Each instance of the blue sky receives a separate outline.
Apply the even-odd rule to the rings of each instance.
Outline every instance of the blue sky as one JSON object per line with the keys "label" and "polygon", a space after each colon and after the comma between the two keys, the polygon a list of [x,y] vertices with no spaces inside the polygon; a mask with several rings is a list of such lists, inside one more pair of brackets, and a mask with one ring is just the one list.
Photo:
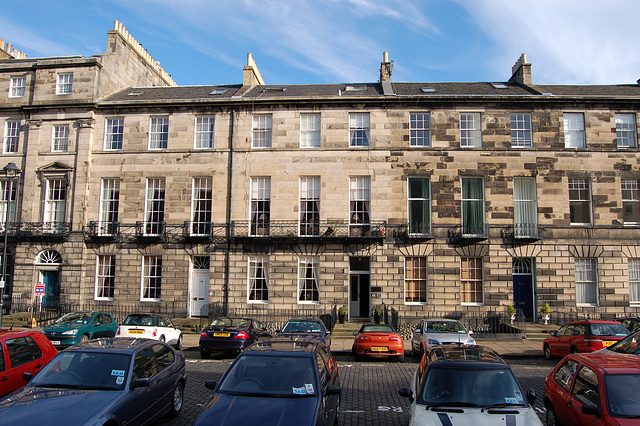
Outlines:
{"label": "blue sky", "polygon": [[606,2],[599,0],[195,0],[31,0],[27,2],[0,0],[0,37],[31,57],[79,55],[89,56],[106,52],[107,31],[113,28],[113,21],[118,19],[180,85],[240,84],[247,53],[251,52],[267,84],[353,83],[377,81],[383,52],[388,51],[393,64],[392,81],[405,82],[507,81],[511,74],[511,67],[523,52],[532,64],[533,84],[629,84],[640,78],[640,27],[637,23],[637,0]]}

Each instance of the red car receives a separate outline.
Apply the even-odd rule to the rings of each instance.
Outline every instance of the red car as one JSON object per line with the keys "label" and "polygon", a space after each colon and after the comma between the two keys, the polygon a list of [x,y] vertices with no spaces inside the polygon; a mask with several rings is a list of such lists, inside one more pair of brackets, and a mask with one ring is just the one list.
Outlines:
{"label": "red car", "polygon": [[544,403],[546,410],[546,422],[548,426],[561,424],[565,426],[614,425],[637,425],[640,417],[640,357],[634,354],[603,353],[571,354],[565,357],[546,378]]}
{"label": "red car", "polygon": [[543,343],[543,350],[546,358],[550,359],[554,356],[564,356],[570,353],[585,352],[593,352],[609,346],[620,340],[630,333],[621,323],[614,321],[598,321],[584,320],[570,322],[564,325],[557,330],[550,333],[551,336],[545,339]]}
{"label": "red car", "polygon": [[46,338],[42,332],[31,330],[10,330],[2,329],[0,333],[0,396],[3,396],[25,386],[26,382],[23,378],[23,373],[29,373],[33,376],[53,358],[59,353],[50,341]]}
{"label": "red car", "polygon": [[404,362],[404,343],[402,337],[394,330],[392,326],[385,324],[364,324],[357,333],[352,347],[352,354],[357,362],[366,356],[386,356],[395,359],[400,362]]}

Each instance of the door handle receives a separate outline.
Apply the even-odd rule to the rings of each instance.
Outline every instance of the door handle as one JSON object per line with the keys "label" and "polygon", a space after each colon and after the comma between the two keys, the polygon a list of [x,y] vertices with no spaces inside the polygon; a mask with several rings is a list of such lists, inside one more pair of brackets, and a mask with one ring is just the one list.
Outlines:
{"label": "door handle", "polygon": [[4,382],[5,381],[9,380],[9,377],[5,377],[7,376],[3,377],[2,376],[2,380],[1,378],[0,381]]}
{"label": "door handle", "polygon": [[37,369],[38,369],[42,367],[44,365],[41,364],[39,364],[34,367]]}
{"label": "door handle", "polygon": [[572,401],[568,400],[570,401],[567,401],[567,406],[572,406]]}

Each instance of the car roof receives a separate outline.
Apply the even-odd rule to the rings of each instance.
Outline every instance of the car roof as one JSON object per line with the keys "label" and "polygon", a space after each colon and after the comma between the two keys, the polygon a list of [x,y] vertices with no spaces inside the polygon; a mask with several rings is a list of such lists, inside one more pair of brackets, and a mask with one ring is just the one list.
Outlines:
{"label": "car roof", "polygon": [[444,345],[430,347],[425,355],[429,360],[430,367],[437,364],[440,367],[454,367],[472,364],[481,367],[482,364],[487,368],[494,367],[499,365],[508,366],[505,360],[495,351],[487,347],[480,345]]}
{"label": "car roof", "polygon": [[305,321],[309,321],[314,322],[323,323],[322,320],[321,320],[317,318],[312,318],[308,317],[310,318],[296,318],[288,320],[287,322],[292,322]]}
{"label": "car roof", "polygon": [[636,374],[640,374],[640,356],[633,354],[629,354],[605,352],[595,352],[591,353],[580,353],[567,355],[567,358],[574,358],[580,361],[590,363],[596,366],[604,372],[608,374],[626,374],[631,373]]}
{"label": "car roof", "polygon": [[160,343],[158,340],[139,338],[120,337],[118,338],[104,338],[77,344],[71,347],[66,349],[66,351],[84,351],[107,352],[113,352],[117,353],[130,354],[141,348]]}
{"label": "car roof", "polygon": [[571,321],[565,324],[566,325],[579,324],[592,324],[596,323],[600,324],[604,323],[605,324],[619,324],[619,321],[609,320],[578,320],[576,321]]}
{"label": "car roof", "polygon": [[38,330],[24,329],[10,330],[12,329],[1,329],[0,332],[0,337],[8,337],[26,335],[37,333],[42,333]]}
{"label": "car roof", "polygon": [[322,344],[319,340],[306,339],[274,338],[254,343],[245,349],[242,353],[244,355],[251,355],[264,354],[276,356],[291,355],[303,356],[303,354],[311,354]]}

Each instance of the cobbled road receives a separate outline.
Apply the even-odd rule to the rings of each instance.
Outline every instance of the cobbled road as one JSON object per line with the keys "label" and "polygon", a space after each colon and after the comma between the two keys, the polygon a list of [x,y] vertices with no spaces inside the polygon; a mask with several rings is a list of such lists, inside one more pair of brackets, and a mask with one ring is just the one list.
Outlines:
{"label": "cobbled road", "polygon": [[[365,425],[370,426],[407,425],[409,421],[409,401],[399,396],[397,390],[408,386],[418,364],[418,360],[407,356],[404,363],[389,362],[382,360],[374,360],[362,362],[355,362],[349,353],[333,353],[338,364],[342,388],[340,420],[337,425]],[[187,362],[187,383],[183,410],[179,416],[173,419],[166,418],[156,424],[164,426],[175,425],[191,425],[206,402],[210,399],[212,392],[204,386],[205,381],[210,380],[218,381],[232,362],[233,358],[223,358],[207,360],[201,359],[198,352],[193,350],[185,350],[185,355]],[[544,379],[558,362],[535,358],[519,358],[507,359],[525,393],[531,388],[536,392],[537,398],[534,407],[543,424],[545,415],[542,401],[544,393]]]}

